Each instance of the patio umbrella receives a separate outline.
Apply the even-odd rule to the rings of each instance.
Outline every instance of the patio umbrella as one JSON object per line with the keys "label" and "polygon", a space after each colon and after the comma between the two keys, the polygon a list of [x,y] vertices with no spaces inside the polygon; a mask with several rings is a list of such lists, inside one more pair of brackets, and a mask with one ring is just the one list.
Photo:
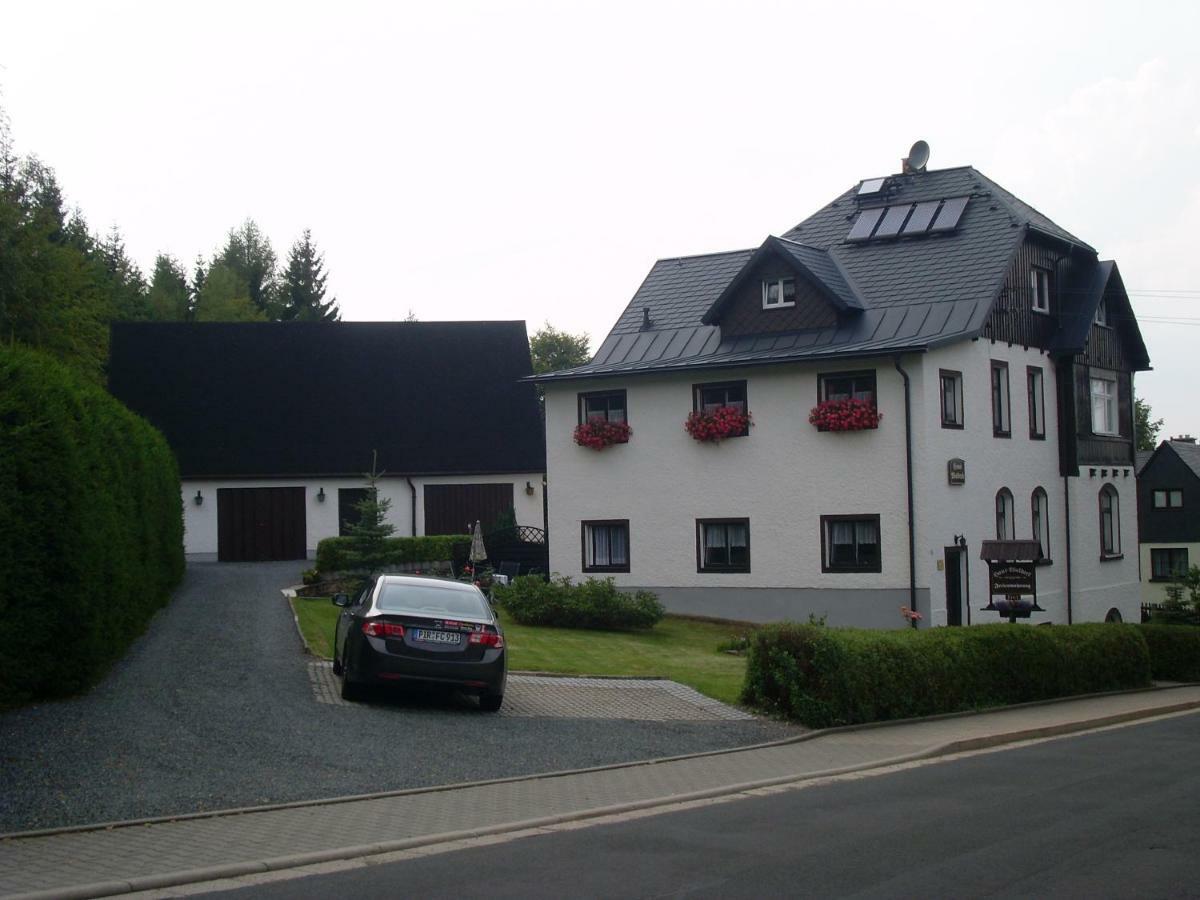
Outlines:
{"label": "patio umbrella", "polygon": [[474,568],[479,563],[487,559],[487,554],[482,535],[480,521],[477,520],[472,531],[472,538],[471,545],[468,557]]}

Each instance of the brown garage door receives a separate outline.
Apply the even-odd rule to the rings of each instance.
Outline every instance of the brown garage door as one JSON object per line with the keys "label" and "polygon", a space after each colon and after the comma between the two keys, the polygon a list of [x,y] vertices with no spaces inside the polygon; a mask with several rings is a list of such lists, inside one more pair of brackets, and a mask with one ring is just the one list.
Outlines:
{"label": "brown garage door", "polygon": [[262,487],[258,488],[222,488],[217,491],[218,513],[218,557],[220,561],[253,561],[303,559],[306,555],[305,491],[303,487]]}
{"label": "brown garage door", "polygon": [[485,530],[503,513],[513,506],[513,483],[500,484],[478,484],[428,485],[424,487],[425,535],[449,534],[465,534],[478,519]]}

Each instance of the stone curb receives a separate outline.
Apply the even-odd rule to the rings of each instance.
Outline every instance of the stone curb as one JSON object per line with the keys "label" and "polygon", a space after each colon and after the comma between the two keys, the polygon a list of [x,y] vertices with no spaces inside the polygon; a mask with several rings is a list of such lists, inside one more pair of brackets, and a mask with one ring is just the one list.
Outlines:
{"label": "stone curb", "polygon": [[[816,780],[1029,740],[1070,734],[1200,708],[1200,699],[1152,709],[1134,710],[1091,719],[944,743],[921,751],[856,765],[741,783],[640,801],[471,829],[265,859],[135,878],[124,881],[111,881],[7,896],[7,900],[43,900],[110,896],[264,873],[273,871],[371,856],[504,833],[521,831],[731,795],[787,784]],[[813,735],[844,731],[862,730],[851,727],[823,731]]]}

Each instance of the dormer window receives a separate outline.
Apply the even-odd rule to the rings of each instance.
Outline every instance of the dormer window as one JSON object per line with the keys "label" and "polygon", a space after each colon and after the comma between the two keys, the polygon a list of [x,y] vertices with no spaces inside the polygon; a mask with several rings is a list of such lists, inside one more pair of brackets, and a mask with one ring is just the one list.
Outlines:
{"label": "dormer window", "polygon": [[1050,272],[1046,269],[1034,267],[1031,272],[1032,309],[1036,312],[1049,314],[1050,310]]}
{"label": "dormer window", "polygon": [[795,279],[788,277],[762,281],[762,304],[764,310],[788,307],[793,307],[795,303]]}

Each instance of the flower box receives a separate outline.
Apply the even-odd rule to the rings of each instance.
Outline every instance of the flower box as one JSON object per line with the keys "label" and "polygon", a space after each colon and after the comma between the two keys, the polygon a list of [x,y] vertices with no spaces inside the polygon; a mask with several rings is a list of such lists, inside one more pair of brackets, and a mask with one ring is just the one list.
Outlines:
{"label": "flower box", "polygon": [[877,428],[883,416],[870,401],[852,398],[840,400],[823,401],[811,410],[809,422],[822,431],[853,431]]}
{"label": "flower box", "polygon": [[690,413],[684,424],[685,429],[696,441],[715,443],[730,437],[745,436],[753,423],[751,415],[748,411],[744,412],[736,407],[723,406],[709,412],[697,411]]}
{"label": "flower box", "polygon": [[611,422],[600,416],[594,416],[586,422],[578,425],[574,432],[574,440],[576,444],[599,451],[614,444],[627,443],[632,432],[630,426],[624,422]]}

